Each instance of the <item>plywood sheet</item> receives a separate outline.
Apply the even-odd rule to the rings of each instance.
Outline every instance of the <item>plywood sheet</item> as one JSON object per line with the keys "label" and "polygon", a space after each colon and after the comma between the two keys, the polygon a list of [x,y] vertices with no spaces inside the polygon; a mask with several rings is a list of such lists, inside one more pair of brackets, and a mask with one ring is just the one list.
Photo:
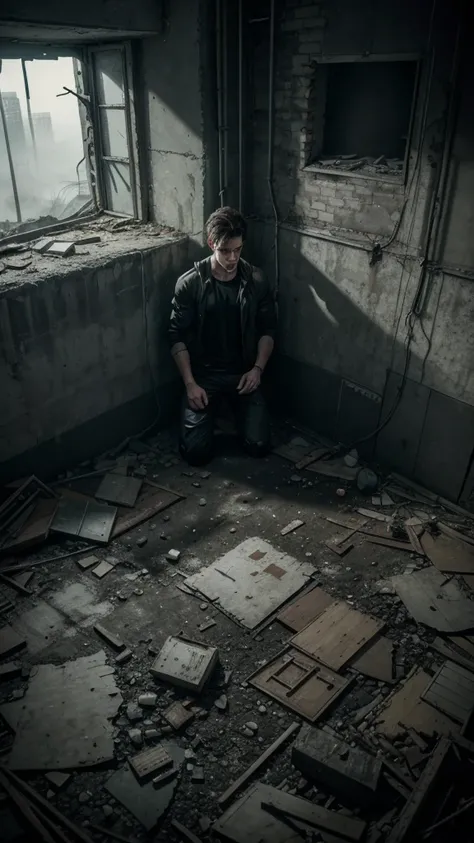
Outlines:
{"label": "plywood sheet", "polygon": [[316,586],[309,592],[298,598],[292,603],[285,607],[277,616],[277,620],[292,631],[297,632],[305,628],[310,622],[316,618],[329,606],[334,602],[334,598],[322,589]]}
{"label": "plywood sheet", "polygon": [[112,539],[117,537],[149,519],[159,512],[173,505],[182,499],[182,496],[165,489],[158,488],[155,492],[147,493],[141,492],[135,507],[132,511],[121,511],[115,523],[112,533]]}
{"label": "plywood sheet", "polygon": [[386,735],[390,740],[405,733],[408,728],[412,728],[423,734],[429,735],[436,734],[446,736],[459,731],[454,721],[421,699],[421,696],[431,681],[431,676],[420,669],[416,672],[388,699],[386,707],[380,712],[375,721],[376,732]]}
{"label": "plywood sheet", "polygon": [[114,669],[106,664],[106,655],[103,650],[93,655],[83,657],[60,666],[48,664],[36,666],[23,700],[0,707],[0,712],[16,732],[12,751],[8,760],[8,767],[14,770],[64,770],[111,761],[114,757],[113,727],[111,722],[123,700],[114,678]]}
{"label": "plywood sheet", "polygon": [[[285,821],[267,811],[262,807],[262,803],[272,798],[276,789],[268,785],[259,783],[254,786],[237,801],[233,803],[225,813],[214,823],[212,830],[218,837],[233,843],[253,843],[257,841],[261,843],[301,843],[304,838],[304,829],[308,827],[302,823],[299,827],[303,830],[303,835],[299,832],[292,830]],[[339,843],[341,838],[323,831],[320,836],[325,843]]]}
{"label": "plywood sheet", "polygon": [[422,694],[422,699],[462,725],[474,708],[474,673],[448,660],[439,670]]}
{"label": "plywood sheet", "polygon": [[372,638],[383,629],[384,623],[378,620],[353,609],[343,602],[335,602],[291,640],[291,644],[334,670],[339,670]]}
{"label": "plywood sheet", "polygon": [[29,516],[19,533],[6,544],[2,546],[2,552],[14,552],[22,550],[48,539],[50,528],[58,506],[58,498],[39,498],[35,506],[33,511]]}
{"label": "plywood sheet", "polygon": [[197,590],[248,628],[255,628],[280,606],[306,585],[314,570],[310,563],[300,561],[275,549],[270,543],[258,537],[253,537],[246,540],[212,564],[185,580],[186,585]]}
{"label": "plywood sheet", "polygon": [[381,636],[372,643],[362,654],[357,656],[351,664],[351,666],[361,673],[374,679],[392,684],[396,681],[393,677],[393,655],[394,645],[391,640],[383,636]]}
{"label": "plywood sheet", "polygon": [[461,632],[474,628],[474,601],[469,600],[459,588],[454,580],[450,579],[432,566],[413,573],[391,577],[391,581],[395,589],[408,611],[416,621],[438,630],[448,632]]}
{"label": "plywood sheet", "polygon": [[424,552],[439,571],[464,574],[474,574],[474,547],[462,541],[451,538],[445,535],[441,535],[436,538],[426,531],[421,537],[420,541]]}
{"label": "plywood sheet", "polygon": [[104,476],[99,486],[95,495],[98,499],[122,506],[133,507],[136,502],[143,483],[142,479],[110,473]]}
{"label": "plywood sheet", "polygon": [[250,684],[310,721],[315,722],[324,712],[350,685],[350,680],[339,676],[312,658],[292,647],[288,647],[250,677]]}

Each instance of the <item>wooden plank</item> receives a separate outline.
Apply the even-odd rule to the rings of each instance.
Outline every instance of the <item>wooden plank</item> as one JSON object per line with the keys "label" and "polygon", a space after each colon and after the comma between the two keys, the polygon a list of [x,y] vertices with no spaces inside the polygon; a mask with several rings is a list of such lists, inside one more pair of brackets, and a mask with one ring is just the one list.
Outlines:
{"label": "wooden plank", "polygon": [[462,541],[455,540],[446,535],[442,535],[435,538],[429,532],[425,532],[422,536],[420,540],[423,550],[430,560],[440,571],[452,573],[467,574],[474,574],[474,548]]}
{"label": "wooden plank", "polygon": [[367,826],[366,822],[354,817],[348,817],[314,804],[307,800],[278,790],[271,799],[263,799],[262,804],[264,808],[268,807],[313,827],[336,834],[346,839],[359,842],[364,836]]}
{"label": "wooden plank", "polygon": [[474,538],[463,533],[444,523],[438,520],[437,525],[440,531],[451,538],[465,542],[471,545],[474,545]]}
{"label": "wooden plank", "polygon": [[25,648],[27,644],[26,640],[15,631],[9,624],[0,629],[0,659],[10,656]]}
{"label": "wooden plank", "polygon": [[171,822],[171,826],[175,829],[179,836],[190,843],[201,843],[201,840],[193,833],[186,828],[186,827],[176,820],[173,819]]}
{"label": "wooden plank", "polygon": [[26,821],[37,839],[41,839],[45,843],[55,843],[54,839],[37,816],[29,802],[25,797],[23,793],[19,792],[10,782],[2,769],[0,772],[0,784]]}
{"label": "wooden plank", "polygon": [[357,509],[358,513],[362,515],[367,519],[372,519],[377,520],[383,522],[390,523],[393,519],[392,515],[388,515],[378,511],[371,510],[366,508],[361,507]]}
{"label": "wooden plank", "polygon": [[405,733],[409,728],[428,736],[435,734],[449,736],[453,733],[459,733],[459,727],[453,720],[421,699],[421,695],[431,680],[430,675],[421,670],[417,670],[398,688],[392,694],[388,699],[383,709],[378,713],[374,722],[376,732],[381,734],[392,740]]}
{"label": "wooden plank", "polygon": [[351,680],[340,676],[307,655],[294,648],[287,647],[265,665],[256,671],[249,679],[250,684],[313,723],[348,689]]}
{"label": "wooden plank", "polygon": [[392,684],[396,681],[393,675],[393,655],[394,645],[392,641],[384,636],[381,636],[372,643],[359,655],[351,662],[351,666],[360,673],[380,681],[386,682]]}
{"label": "wooden plank", "polygon": [[259,757],[256,761],[251,764],[244,773],[239,776],[229,788],[219,797],[217,801],[219,805],[225,805],[233,796],[264,763],[300,728],[300,722],[293,722]]}
{"label": "wooden plank", "polygon": [[452,648],[444,639],[437,637],[434,642],[431,643],[431,648],[437,651],[441,655],[447,658],[466,669],[474,671],[474,661],[461,655]]}
{"label": "wooden plank", "polygon": [[28,588],[24,586],[19,582],[15,579],[10,577],[3,573],[0,573],[0,581],[7,585],[16,591],[21,594],[27,595],[31,595],[32,591]]}
{"label": "wooden plank", "polygon": [[420,812],[429,796],[437,777],[449,758],[452,751],[449,739],[443,738],[438,744],[418,781],[417,786],[412,792],[403,810],[397,823],[391,831],[386,843],[404,843],[404,841],[417,839],[411,834],[415,831],[414,826]]}
{"label": "wooden plank", "polygon": [[381,537],[375,536],[368,536],[367,540],[371,543],[380,545],[395,549],[404,550],[404,551],[413,552],[412,545],[408,542],[404,542],[388,538]]}
{"label": "wooden plank", "polygon": [[111,536],[111,540],[121,535],[136,526],[149,519],[159,512],[169,507],[182,499],[178,494],[167,490],[160,490],[146,497],[143,501],[139,499],[133,511],[119,514],[116,520]]}
{"label": "wooden plank", "polygon": [[296,463],[295,468],[299,470],[303,469],[307,467],[313,463],[323,458],[323,457],[331,452],[326,448],[320,447],[312,450],[306,455]]}
{"label": "wooden plank", "polygon": [[424,556],[425,552],[420,542],[416,529],[411,525],[405,524],[405,528],[407,533],[414,552],[420,555]]}
{"label": "wooden plank", "polygon": [[285,536],[293,532],[298,529],[306,523],[300,519],[295,519],[288,524],[280,531],[280,535]]}
{"label": "wooden plank", "polygon": [[313,589],[296,600],[284,608],[277,616],[277,620],[292,631],[297,632],[301,630],[317,617],[329,606],[334,602],[334,598],[319,587],[314,587]]}
{"label": "wooden plank", "polygon": [[48,538],[51,525],[57,509],[58,501],[56,498],[44,498],[39,497],[34,508],[29,516],[18,535],[17,535],[6,544],[2,546],[2,553],[9,552],[14,553],[28,548],[44,541]]}
{"label": "wooden plank", "polygon": [[428,703],[446,714],[461,725],[474,707],[474,674],[454,663],[448,661],[443,664],[420,697]]}
{"label": "wooden plank", "polygon": [[294,636],[291,640],[291,644],[334,670],[339,670],[369,641],[384,628],[384,623],[361,613],[342,602],[335,602],[305,628]]}
{"label": "wooden plank", "polygon": [[35,790],[20,778],[13,772],[1,766],[1,771],[5,773],[13,782],[15,786],[25,793],[32,801],[37,803],[47,814],[51,814],[58,822],[62,826],[67,828],[83,843],[94,843],[85,831],[70,820],[52,805],[49,801],[44,798]]}

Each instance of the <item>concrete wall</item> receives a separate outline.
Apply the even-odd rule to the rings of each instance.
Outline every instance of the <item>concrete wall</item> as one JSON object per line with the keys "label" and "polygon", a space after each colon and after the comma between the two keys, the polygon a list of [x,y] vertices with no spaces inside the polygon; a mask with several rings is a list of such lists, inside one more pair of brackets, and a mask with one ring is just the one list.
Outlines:
{"label": "concrete wall", "polygon": [[[310,3],[305,0],[283,0],[276,4],[273,183],[279,226],[279,290],[280,324],[277,367],[278,401],[284,395],[284,410],[334,438],[349,443],[370,433],[392,412],[403,372],[405,376],[402,397],[391,421],[377,438],[361,445],[361,451],[454,499],[469,497],[467,479],[474,446],[474,334],[471,327],[474,308],[472,240],[465,211],[472,206],[471,172],[474,148],[470,111],[461,107],[453,149],[460,162],[446,197],[440,198],[438,175],[443,166],[443,151],[450,142],[452,110],[448,101],[456,38],[456,17],[448,3],[440,4],[430,27],[430,4],[425,1],[369,4],[361,0],[329,0]],[[327,62],[363,56],[374,60],[420,56],[418,83],[405,174],[367,176],[365,168],[351,173],[318,166],[313,154],[324,128],[325,104],[321,104],[321,70]],[[248,126],[245,210],[252,219],[250,249],[272,278],[275,274],[275,227],[267,181],[269,24],[266,20],[246,25],[250,112],[246,116]],[[425,252],[434,193],[446,212],[443,263],[421,275],[420,258]],[[424,284],[417,317],[411,319],[413,333],[408,361],[406,355],[407,321],[420,281]],[[472,87],[465,71],[457,85],[464,85],[466,104]],[[453,274],[448,264],[462,266],[468,273]],[[357,111],[357,119],[372,120],[374,115]],[[248,3],[247,19],[258,17]],[[437,250],[436,243],[430,241],[430,256]]]}
{"label": "concrete wall", "polygon": [[217,137],[215,102],[215,49],[213,5],[202,0],[178,0],[169,5],[163,35],[143,40],[141,62],[142,66],[141,79],[145,93],[145,127],[149,160],[149,207],[152,219],[201,239],[206,218],[214,207],[219,204],[216,161]]}
{"label": "concrete wall", "polygon": [[68,258],[68,270],[63,261],[9,289],[0,289],[0,390],[2,405],[0,428],[0,461],[2,478],[35,472],[45,477],[77,464],[144,428],[156,418],[163,424],[168,422],[173,413],[177,391],[176,373],[167,347],[166,330],[173,288],[178,275],[188,268],[196,254],[188,238],[158,238],[136,233],[127,239],[123,236],[108,248],[90,247],[91,258]]}

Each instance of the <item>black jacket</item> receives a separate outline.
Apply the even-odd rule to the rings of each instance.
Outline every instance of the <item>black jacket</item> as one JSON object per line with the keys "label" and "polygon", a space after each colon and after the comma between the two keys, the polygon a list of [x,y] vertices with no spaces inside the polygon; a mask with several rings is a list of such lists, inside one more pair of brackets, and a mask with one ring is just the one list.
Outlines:
{"label": "black jacket", "polygon": [[[200,356],[202,331],[206,306],[206,297],[211,285],[211,257],[194,264],[194,267],[178,279],[172,304],[169,332],[170,347],[180,344],[188,349],[192,361]],[[240,284],[239,295],[241,309],[242,343],[244,365],[251,369],[256,360],[258,341],[264,335],[274,337],[276,326],[276,310],[274,298],[268,283],[259,269],[240,258],[239,265]]]}

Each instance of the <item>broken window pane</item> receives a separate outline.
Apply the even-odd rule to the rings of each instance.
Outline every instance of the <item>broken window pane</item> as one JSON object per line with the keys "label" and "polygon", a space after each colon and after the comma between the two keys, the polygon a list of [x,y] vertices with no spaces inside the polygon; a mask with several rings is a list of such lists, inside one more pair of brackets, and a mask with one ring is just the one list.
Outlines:
{"label": "broken window pane", "polygon": [[[325,106],[324,117],[319,113],[315,118],[314,134],[316,143],[315,158],[324,166],[343,168],[349,171],[374,168],[382,173],[402,173],[408,139],[417,68],[417,61],[332,62],[318,69],[324,82]],[[315,80],[315,90],[320,90],[322,81]]]}
{"label": "broken window pane", "polygon": [[130,216],[134,216],[134,203],[131,182],[130,165],[127,163],[104,159],[103,164],[103,174],[106,194],[107,208],[113,212]]}
{"label": "broken window pane", "polygon": [[[0,236],[44,226],[93,209],[87,176],[77,98],[72,94],[65,95],[64,87],[76,91],[72,57],[61,57],[57,59],[36,59],[32,60],[10,59],[1,61],[0,88],[5,117],[5,125],[0,121]],[[7,154],[7,139],[11,150],[11,168]],[[18,202],[16,207],[13,184],[17,188]]]}

